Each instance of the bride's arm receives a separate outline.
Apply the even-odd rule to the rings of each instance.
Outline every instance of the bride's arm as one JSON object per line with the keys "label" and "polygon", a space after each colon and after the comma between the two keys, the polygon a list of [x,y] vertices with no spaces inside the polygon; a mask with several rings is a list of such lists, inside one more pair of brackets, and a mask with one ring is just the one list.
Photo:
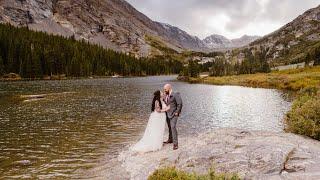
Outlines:
{"label": "bride's arm", "polygon": [[170,108],[169,104],[168,106],[167,106],[160,111],[162,112],[167,112]]}

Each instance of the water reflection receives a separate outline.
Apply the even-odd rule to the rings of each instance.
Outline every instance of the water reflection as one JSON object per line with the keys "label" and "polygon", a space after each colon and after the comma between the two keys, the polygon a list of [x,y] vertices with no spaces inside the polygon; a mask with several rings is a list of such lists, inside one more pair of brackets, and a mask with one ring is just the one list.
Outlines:
{"label": "water reflection", "polygon": [[[164,83],[171,82],[176,90],[181,92],[184,102],[183,113],[178,123],[179,134],[192,135],[215,127],[233,127],[254,130],[282,131],[283,125],[281,121],[290,104],[282,98],[281,92],[274,90],[246,88],[241,87],[202,85],[190,84],[174,81],[174,76],[110,79],[82,80],[51,81],[15,82],[0,82],[0,178],[68,178],[77,177],[78,173],[100,165],[99,161],[106,156],[115,156],[125,146],[137,140],[144,130],[150,111],[150,104],[153,92],[157,89],[161,89]],[[41,94],[49,93],[59,93],[36,101],[24,102],[19,98],[20,95]]]}

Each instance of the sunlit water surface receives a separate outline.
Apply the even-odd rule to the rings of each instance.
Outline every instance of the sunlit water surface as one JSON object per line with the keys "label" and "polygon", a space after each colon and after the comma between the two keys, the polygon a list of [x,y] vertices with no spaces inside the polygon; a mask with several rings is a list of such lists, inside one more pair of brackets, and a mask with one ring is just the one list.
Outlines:
{"label": "sunlit water surface", "polygon": [[[291,103],[285,99],[285,94],[277,90],[249,88],[232,86],[219,86],[195,84],[191,84],[175,81],[176,76],[161,76],[160,77],[97,79],[54,81],[8,82],[0,82],[0,178],[33,178],[37,179],[60,178],[74,178],[85,172],[100,165],[101,159],[117,156],[126,146],[138,140],[143,132],[148,119],[153,92],[169,82],[173,84],[175,90],[181,93],[184,104],[181,118],[178,123],[178,130],[181,135],[191,136],[212,129],[222,127],[232,127],[250,130],[265,130],[278,132],[283,130],[283,118]],[[40,100],[30,102],[21,100],[20,95],[42,94],[54,93]]]}

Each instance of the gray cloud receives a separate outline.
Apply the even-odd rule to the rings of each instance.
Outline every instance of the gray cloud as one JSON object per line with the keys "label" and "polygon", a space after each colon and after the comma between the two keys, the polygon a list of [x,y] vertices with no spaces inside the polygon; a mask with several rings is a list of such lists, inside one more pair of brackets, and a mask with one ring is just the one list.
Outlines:
{"label": "gray cloud", "polygon": [[319,0],[246,0],[185,0],[181,1],[167,0],[126,0],[137,9],[155,21],[165,22],[178,27],[193,35],[203,38],[212,34],[219,34],[224,35],[230,38],[235,38],[245,34],[254,35],[264,35],[270,33],[284,25],[298,16],[308,9],[315,7],[319,4]]}

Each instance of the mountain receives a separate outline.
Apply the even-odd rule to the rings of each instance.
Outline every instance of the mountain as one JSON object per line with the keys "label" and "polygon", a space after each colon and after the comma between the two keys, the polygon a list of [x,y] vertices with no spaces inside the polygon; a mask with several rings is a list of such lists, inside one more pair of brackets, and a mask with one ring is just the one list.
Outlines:
{"label": "mountain", "polygon": [[200,51],[206,49],[207,49],[207,47],[205,43],[196,36],[189,35],[188,33],[182,30],[177,27],[164,23],[159,23],[167,30],[167,34],[168,34],[170,38],[172,38],[176,39],[181,43],[182,47],[186,47],[188,49],[196,50]]}
{"label": "mountain", "polygon": [[288,64],[309,61],[316,60],[311,58],[316,58],[315,52],[320,48],[320,4],[318,7],[310,9],[292,21],[288,23],[282,27],[278,30],[255,41],[250,44],[250,48],[253,50],[265,50],[268,62],[277,65]]}
{"label": "mountain", "polygon": [[228,48],[231,43],[231,41],[227,38],[221,35],[214,34],[210,36],[209,36],[204,39],[203,40],[204,44],[205,42],[206,44],[209,48]]}
{"label": "mountain", "polygon": [[236,39],[229,39],[221,35],[213,34],[213,35],[206,37],[203,41],[207,46],[208,48],[213,49],[227,49],[236,48],[248,45],[252,42],[260,38],[259,36],[251,36],[245,35],[240,38]]}
{"label": "mountain", "polygon": [[241,47],[249,45],[250,43],[262,37],[258,36],[252,36],[244,35],[241,37],[236,39],[232,39],[231,41],[232,45],[232,47]]}
{"label": "mountain", "polygon": [[199,51],[207,47],[199,38],[192,36],[176,27],[169,25],[153,21],[143,14],[138,11],[132,6],[124,0],[108,0],[104,1],[94,0],[0,0],[0,23],[9,23],[16,26],[27,26],[31,29],[39,31],[43,31],[64,36],[73,36],[77,39],[83,39],[96,44],[119,51],[134,53],[138,56],[147,56],[154,52],[161,54],[163,47],[154,47],[154,41],[169,49],[179,52],[185,49]]}
{"label": "mountain", "polygon": [[[291,68],[300,67],[306,65],[320,65],[320,4],[318,7],[310,9],[276,31],[259,39],[254,41],[246,46],[225,51],[223,55],[215,55],[213,66],[210,67],[210,71],[211,75],[218,76],[231,75],[261,73],[270,72],[271,68],[277,69],[278,66],[293,64],[297,64],[295,65],[285,66],[285,68]],[[214,36],[218,38],[212,38],[210,39],[221,44],[225,39],[218,36]],[[244,36],[242,39],[250,40],[250,38]]]}

